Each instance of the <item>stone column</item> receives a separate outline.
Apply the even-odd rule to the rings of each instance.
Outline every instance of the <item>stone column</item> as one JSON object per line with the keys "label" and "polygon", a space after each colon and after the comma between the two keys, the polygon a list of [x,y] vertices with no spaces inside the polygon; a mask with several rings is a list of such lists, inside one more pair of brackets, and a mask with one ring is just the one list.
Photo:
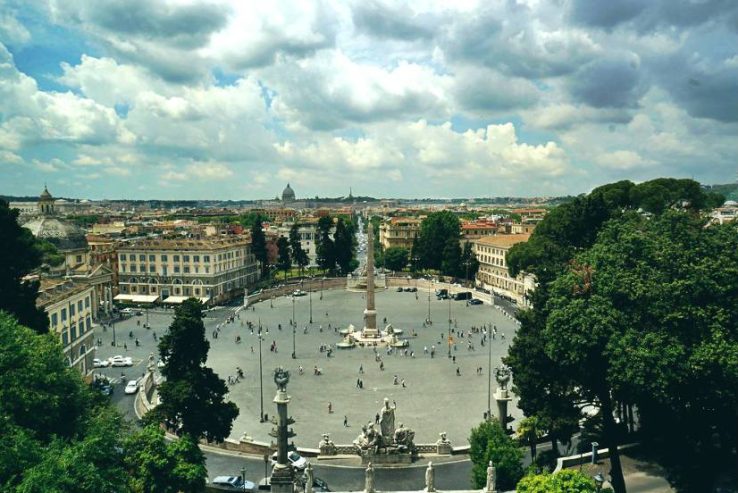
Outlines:
{"label": "stone column", "polygon": [[367,264],[366,269],[367,283],[367,290],[366,295],[367,305],[364,312],[365,322],[365,326],[362,332],[364,337],[378,337],[379,335],[376,324],[375,296],[374,285],[374,257],[373,234],[373,226],[370,220],[367,229]]}
{"label": "stone column", "polygon": [[507,428],[507,419],[508,411],[507,413],[508,403],[512,400],[507,389],[498,388],[494,396],[495,400],[497,404],[498,412],[498,418],[503,429],[506,430]]}
{"label": "stone column", "polygon": [[289,437],[295,434],[288,429],[289,422],[295,422],[288,418],[287,410],[287,406],[290,401],[290,397],[286,394],[286,387],[289,377],[289,373],[279,367],[275,372],[275,381],[278,387],[277,393],[273,401],[277,406],[278,419],[275,424],[278,425],[270,431],[270,435],[277,438],[277,462],[273,468],[270,482],[272,493],[294,493],[294,485],[293,470],[287,459],[287,449]]}

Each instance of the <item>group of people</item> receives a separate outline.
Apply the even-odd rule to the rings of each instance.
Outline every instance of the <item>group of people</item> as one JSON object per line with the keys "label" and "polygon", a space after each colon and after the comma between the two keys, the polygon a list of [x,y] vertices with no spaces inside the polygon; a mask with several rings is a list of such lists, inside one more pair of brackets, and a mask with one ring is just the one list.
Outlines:
{"label": "group of people", "polygon": [[228,375],[227,380],[228,385],[234,385],[244,378],[244,374],[243,370],[239,367],[236,367],[236,375],[234,376]]}

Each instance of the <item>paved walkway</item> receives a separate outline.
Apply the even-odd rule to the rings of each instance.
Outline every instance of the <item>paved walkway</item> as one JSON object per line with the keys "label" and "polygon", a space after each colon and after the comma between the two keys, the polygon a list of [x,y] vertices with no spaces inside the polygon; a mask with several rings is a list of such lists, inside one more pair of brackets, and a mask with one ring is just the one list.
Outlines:
{"label": "paved walkway", "polygon": [[[491,345],[492,367],[499,364],[515,332],[515,323],[488,305],[468,306],[463,302],[430,300],[432,327],[421,326],[428,313],[428,292],[399,293],[391,289],[377,293],[378,322],[385,318],[412,340],[410,350],[415,352],[415,358],[380,353],[385,369],[381,371],[371,349],[335,350],[331,359],[318,349],[321,344],[329,345],[340,340],[333,327],[363,326],[364,295],[343,290],[324,291],[322,301],[318,292],[312,293],[313,324],[309,323],[309,296],[295,298],[295,316],[299,328],[295,334],[297,360],[291,359],[293,334],[289,327],[293,306],[291,296],[260,303],[241,313],[235,323],[222,326],[218,339],[212,339],[212,331],[233,311],[224,309],[209,312],[205,320],[207,333],[211,346],[208,364],[223,378],[236,375],[237,365],[244,370],[247,377],[231,387],[230,398],[239,406],[240,414],[234,424],[232,438],[238,438],[245,433],[260,441],[269,441],[270,423],[259,423],[260,401],[258,337],[247,329],[247,320],[265,327],[262,351],[264,412],[271,416],[275,412],[272,370],[281,364],[291,371],[288,393],[293,397],[289,412],[295,419],[296,445],[316,448],[322,433],[329,432],[334,443],[349,443],[359,434],[361,425],[373,419],[385,396],[397,403],[396,422],[416,430],[416,443],[431,443],[437,441],[439,432],[445,431],[454,445],[466,444],[471,427],[479,424],[487,407],[489,345],[481,347],[481,334],[473,334],[471,339],[454,334],[456,363],[447,357],[448,347],[446,341],[449,308],[459,330],[492,323],[498,326],[498,335]],[[145,317],[135,317],[119,324],[117,330],[119,347],[125,341],[129,351],[110,347],[112,331],[96,333],[104,340],[99,352],[100,358],[124,353],[144,362],[155,347],[152,333],[163,334],[172,317],[169,313],[150,314],[151,331],[135,325]],[[406,388],[393,384],[393,375],[406,382]],[[436,356],[432,358],[422,350],[436,346]],[[144,364],[125,373],[140,376]],[[131,330],[142,346],[137,348],[128,334]],[[511,414],[519,420],[522,415],[512,403]],[[120,369],[109,369],[102,372],[118,376]],[[322,376],[312,375],[315,365],[322,369]],[[364,390],[356,388],[357,378],[363,379]],[[242,344],[234,343],[236,335],[241,335]],[[304,367],[304,375],[298,375],[297,366]],[[476,351],[467,350],[470,339]],[[276,343],[277,352],[270,351],[271,343]],[[328,402],[332,403],[332,413],[328,413]],[[492,379],[492,392],[497,385]],[[482,366],[482,374],[475,373]]]}

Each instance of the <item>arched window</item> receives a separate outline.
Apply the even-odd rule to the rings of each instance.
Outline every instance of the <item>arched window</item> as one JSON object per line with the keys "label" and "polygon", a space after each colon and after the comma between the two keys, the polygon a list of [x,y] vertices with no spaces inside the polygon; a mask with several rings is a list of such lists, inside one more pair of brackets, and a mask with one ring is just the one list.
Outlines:
{"label": "arched window", "polygon": [[84,344],[80,346],[79,356],[82,357],[84,356],[86,352],[86,348]]}

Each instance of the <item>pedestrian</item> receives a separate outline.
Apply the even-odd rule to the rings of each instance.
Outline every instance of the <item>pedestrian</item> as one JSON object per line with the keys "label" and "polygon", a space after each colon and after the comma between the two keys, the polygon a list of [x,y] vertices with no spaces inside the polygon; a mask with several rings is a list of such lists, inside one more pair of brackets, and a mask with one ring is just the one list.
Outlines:
{"label": "pedestrian", "polygon": [[406,388],[406,384],[404,379],[402,379],[401,384],[402,388]]}
{"label": "pedestrian", "polygon": [[375,424],[379,424],[380,418],[380,416],[378,412],[375,416]]}
{"label": "pedestrian", "polygon": [[328,413],[331,414],[332,414],[333,411],[332,404],[330,401],[328,404]]}
{"label": "pedestrian", "polygon": [[460,370],[458,366],[456,369],[456,374],[457,376],[461,376]]}
{"label": "pedestrian", "polygon": [[359,370],[359,374],[363,374],[364,373],[363,364],[360,364]]}
{"label": "pedestrian", "polygon": [[393,385],[398,385],[399,381],[398,383],[398,377],[399,376],[395,375],[393,377]]}
{"label": "pedestrian", "polygon": [[359,381],[361,380],[357,378],[356,387],[359,388],[360,388],[361,381]]}
{"label": "pedestrian", "polygon": [[456,361],[456,357],[457,356],[453,355],[452,358],[453,363],[457,362]]}
{"label": "pedestrian", "polygon": [[124,350],[126,351],[128,350],[127,345],[128,344],[124,343]]}
{"label": "pedestrian", "polygon": [[349,426],[348,423],[348,419],[346,415],[344,417],[344,421],[343,423],[344,427],[348,427]]}

